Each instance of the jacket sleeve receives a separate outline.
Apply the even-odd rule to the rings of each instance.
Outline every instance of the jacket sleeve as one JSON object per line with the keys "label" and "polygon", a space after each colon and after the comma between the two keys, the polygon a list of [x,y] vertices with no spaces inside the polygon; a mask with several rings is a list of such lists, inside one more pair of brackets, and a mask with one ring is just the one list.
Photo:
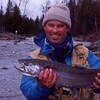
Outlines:
{"label": "jacket sleeve", "polygon": [[[93,54],[93,52],[89,51],[88,58],[87,59],[89,64],[91,68],[100,68],[100,58]],[[97,89],[95,88],[93,89],[95,93],[99,93],[100,95],[100,89]]]}
{"label": "jacket sleeve", "polygon": [[45,100],[48,96],[48,95],[52,94],[53,90],[53,88],[47,88],[42,86],[38,83],[36,78],[31,77],[23,75],[21,81],[21,83],[20,88],[25,97],[29,100]]}
{"label": "jacket sleeve", "polygon": [[100,68],[100,57],[97,57],[96,54],[95,56],[93,52],[89,51],[88,55],[87,60],[91,68]]}

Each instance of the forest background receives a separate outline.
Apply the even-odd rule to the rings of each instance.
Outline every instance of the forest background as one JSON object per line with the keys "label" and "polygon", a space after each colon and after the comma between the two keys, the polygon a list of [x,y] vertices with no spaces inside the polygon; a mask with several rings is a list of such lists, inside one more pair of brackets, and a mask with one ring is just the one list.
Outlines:
{"label": "forest background", "polygon": [[[41,17],[37,16],[36,19],[33,19],[26,16],[28,15],[23,15],[21,12],[19,5],[16,4],[14,5],[13,6],[11,0],[8,0],[6,11],[4,14],[3,9],[3,5],[1,5],[0,10],[0,28],[1,32],[3,29],[5,32],[6,33],[11,32],[15,34],[23,35],[28,36],[33,36],[43,31],[42,25],[42,21],[45,13],[50,7],[50,0],[47,0],[45,6],[41,5],[42,11],[42,15]],[[70,30],[71,33],[83,35],[91,34],[99,34],[100,30],[100,0],[77,0],[77,3],[76,0],[69,0],[69,2],[67,4],[70,10],[72,23],[72,26]],[[66,0],[61,1],[65,3],[66,3]],[[34,13],[36,12],[31,12]]]}

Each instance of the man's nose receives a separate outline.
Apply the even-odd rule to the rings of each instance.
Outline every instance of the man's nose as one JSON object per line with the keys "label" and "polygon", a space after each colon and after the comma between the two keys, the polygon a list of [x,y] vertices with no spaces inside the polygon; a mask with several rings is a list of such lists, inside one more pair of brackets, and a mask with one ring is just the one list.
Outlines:
{"label": "man's nose", "polygon": [[55,34],[58,30],[57,26],[56,26],[53,28],[53,32],[55,32]]}

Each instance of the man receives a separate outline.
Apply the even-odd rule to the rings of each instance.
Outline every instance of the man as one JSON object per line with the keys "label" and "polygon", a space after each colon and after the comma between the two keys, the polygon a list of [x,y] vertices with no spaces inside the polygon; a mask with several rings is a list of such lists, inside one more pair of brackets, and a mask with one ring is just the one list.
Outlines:
{"label": "man", "polygon": [[[94,54],[85,47],[81,45],[76,45],[74,46],[71,35],[69,32],[69,30],[71,26],[70,12],[66,4],[60,3],[62,4],[58,4],[50,8],[46,13],[43,20],[43,23],[42,23],[45,33],[42,33],[37,36],[34,40],[34,42],[40,47],[34,51],[29,55],[28,59],[33,59],[37,58],[38,59],[42,59],[57,62],[65,63],[73,66],[79,64],[83,64],[87,66],[88,67],[93,68],[100,67],[100,58],[95,56]],[[92,100],[93,98],[93,94],[91,99],[91,93],[92,95],[94,90],[95,91],[100,92],[99,90],[100,88],[100,73],[97,73],[96,82],[93,83],[95,90],[91,89],[74,89],[66,88],[65,90],[61,90],[63,93],[60,92],[60,89],[55,86],[55,84],[57,77],[56,72],[55,74],[51,68],[50,69],[46,68],[46,69],[40,72],[38,79],[32,77],[26,76],[23,75],[21,82],[21,86],[20,87],[23,93],[28,100],[64,100],[64,98],[67,100],[71,100],[75,99],[80,100],[85,99],[83,100]]]}

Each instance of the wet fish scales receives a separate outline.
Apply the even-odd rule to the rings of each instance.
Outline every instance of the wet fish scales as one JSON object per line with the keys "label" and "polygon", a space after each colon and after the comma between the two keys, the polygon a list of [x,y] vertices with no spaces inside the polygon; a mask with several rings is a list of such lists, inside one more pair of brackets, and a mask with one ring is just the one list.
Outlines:
{"label": "wet fish scales", "polygon": [[55,70],[57,74],[57,78],[56,85],[60,86],[75,87],[89,87],[93,85],[91,84],[95,81],[95,77],[98,72],[100,72],[100,68],[95,69],[91,69],[79,68],[79,66],[74,68],[72,68],[72,66],[60,63],[52,62],[44,60],[34,59],[28,59],[30,60],[26,59],[21,59],[20,58],[19,63],[25,63],[27,64],[32,63],[33,65],[36,64],[41,66],[45,68],[46,67],[48,66],[49,68],[49,66],[54,69],[54,72]]}

